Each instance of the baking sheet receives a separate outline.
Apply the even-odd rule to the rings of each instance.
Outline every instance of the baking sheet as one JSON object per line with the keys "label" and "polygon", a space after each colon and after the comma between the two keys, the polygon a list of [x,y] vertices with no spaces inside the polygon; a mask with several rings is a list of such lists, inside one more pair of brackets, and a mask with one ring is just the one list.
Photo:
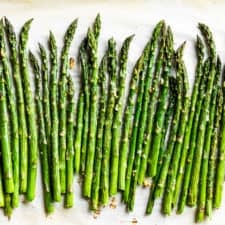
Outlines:
{"label": "baking sheet", "polygon": [[[175,45],[178,46],[186,39],[187,45],[184,56],[188,71],[190,83],[192,84],[195,65],[194,45],[193,40],[195,40],[197,32],[197,22],[203,22],[209,25],[213,32],[216,42],[218,51],[223,62],[225,58],[225,33],[224,29],[225,21],[225,1],[206,1],[202,0],[180,1],[152,1],[75,1],[70,0],[62,1],[46,1],[42,0],[26,1],[10,0],[12,1],[0,1],[1,16],[7,16],[15,26],[18,31],[27,18],[34,18],[30,33],[29,44],[29,48],[35,52],[37,51],[37,43],[40,42],[46,45],[47,40],[50,29],[56,34],[58,46],[62,46],[62,36],[67,27],[72,20],[77,17],[79,18],[78,28],[71,49],[70,55],[74,57],[77,53],[77,48],[88,27],[93,21],[98,12],[102,15],[102,29],[100,39],[100,46],[99,53],[101,57],[106,48],[108,39],[113,36],[117,41],[117,47],[120,48],[123,40],[129,35],[134,33],[136,35],[131,45],[129,57],[129,72],[131,72],[133,66],[150,36],[152,29],[159,20],[164,19],[171,27],[174,33]],[[82,198],[78,181],[78,177],[75,177],[74,187],[75,193],[75,206],[71,209],[63,209],[62,204],[56,204],[55,212],[47,217],[44,212],[41,187],[40,173],[39,173],[36,198],[32,203],[20,204],[19,208],[15,210],[9,223],[6,217],[0,214],[0,224],[46,225],[50,224],[61,225],[84,225],[93,224],[99,225],[130,224],[137,220],[137,224],[166,225],[189,225],[194,224],[194,209],[186,208],[183,214],[178,216],[174,214],[168,217],[160,215],[160,201],[156,201],[155,207],[151,216],[144,216],[149,190],[147,189],[138,188],[136,194],[136,201],[133,213],[126,213],[124,205],[120,204],[120,194],[116,196],[117,207],[113,210],[108,206],[101,210],[101,212],[96,219],[94,214],[88,211],[88,202]],[[201,224],[224,225],[225,217],[225,199],[224,194],[222,208],[215,211],[211,220],[207,221]],[[79,82],[79,78],[76,70],[71,72],[75,81],[76,86]],[[77,85],[76,94],[78,94],[78,87]]]}

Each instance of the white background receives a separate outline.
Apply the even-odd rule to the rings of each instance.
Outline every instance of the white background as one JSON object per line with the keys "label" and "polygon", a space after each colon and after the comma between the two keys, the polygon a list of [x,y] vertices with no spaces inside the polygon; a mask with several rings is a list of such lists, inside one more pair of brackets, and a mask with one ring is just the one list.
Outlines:
{"label": "white background", "polygon": [[[225,1],[206,1],[202,0],[178,1],[167,0],[149,1],[79,1],[73,0],[67,1],[47,1],[42,0],[28,1],[12,0],[14,1],[0,1],[0,10],[1,16],[7,16],[15,26],[18,31],[27,18],[34,18],[30,34],[29,44],[29,48],[35,51],[37,50],[37,42],[46,43],[50,29],[54,32],[57,38],[58,45],[62,46],[62,36],[70,22],[75,18],[79,18],[78,28],[71,49],[71,56],[76,56],[77,52],[77,48],[88,27],[93,21],[98,11],[101,15],[102,19],[102,30],[100,38],[100,57],[107,46],[107,40],[113,36],[117,41],[119,49],[124,38],[132,33],[136,34],[130,48],[129,67],[129,73],[147,41],[155,24],[161,19],[165,19],[168,25],[172,26],[176,47],[186,40],[187,44],[184,57],[189,74],[190,83],[192,83],[195,65],[194,54],[194,41],[198,32],[197,27],[197,22],[203,22],[209,25],[213,32],[216,41],[218,52],[224,62],[225,56],[225,33],[224,29],[225,21]],[[169,217],[165,217],[160,214],[160,202],[156,202],[152,216],[144,216],[149,190],[138,189],[136,195],[136,201],[134,212],[129,214],[125,212],[125,207],[120,204],[120,195],[117,196],[117,209],[112,209],[108,207],[103,209],[97,219],[94,219],[92,213],[88,211],[88,202],[80,197],[80,190],[76,176],[74,185],[75,193],[75,206],[71,209],[63,209],[62,204],[57,204],[55,211],[52,215],[46,217],[43,206],[42,199],[40,175],[38,178],[36,199],[31,203],[23,204],[21,203],[19,208],[15,210],[10,222],[0,212],[0,224],[15,224],[29,225],[44,224],[70,225],[74,224],[78,225],[99,224],[105,225],[124,224],[131,224],[133,218],[137,218],[138,224],[161,225],[189,225],[193,224],[194,216],[194,209],[185,208],[184,214],[178,216],[174,213]],[[201,224],[225,225],[225,197],[223,197],[223,204],[221,209],[215,211],[211,220],[207,221]],[[71,71],[77,86],[79,81],[77,71]]]}

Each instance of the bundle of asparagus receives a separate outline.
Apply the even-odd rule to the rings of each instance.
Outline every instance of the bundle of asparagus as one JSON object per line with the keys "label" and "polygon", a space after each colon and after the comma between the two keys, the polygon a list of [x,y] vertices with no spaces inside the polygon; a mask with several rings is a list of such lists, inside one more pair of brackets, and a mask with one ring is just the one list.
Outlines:
{"label": "bundle of asparagus", "polygon": [[[100,61],[98,55],[99,38],[101,27],[100,15],[97,16],[93,24],[88,30],[86,36],[80,44],[78,56],[78,65],[80,69],[80,89],[75,89],[70,70],[70,49],[77,26],[77,19],[70,24],[64,36],[64,41],[59,60],[57,43],[54,34],[50,32],[48,43],[48,49],[39,43],[39,58],[26,50],[32,19],[23,24],[18,41],[13,26],[7,18],[0,20],[0,147],[0,204],[8,218],[19,204],[19,195],[24,194],[27,201],[32,201],[35,197],[38,158],[40,157],[44,204],[46,213],[54,212],[54,202],[59,202],[64,195],[64,208],[72,207],[74,202],[73,191],[74,173],[78,174],[82,181],[82,195],[89,200],[91,210],[97,210],[108,203],[111,196],[122,193],[122,199],[128,211],[134,209],[136,185],[146,185],[146,179],[151,178],[150,193],[146,210],[147,215],[152,212],[155,200],[162,196],[162,213],[169,215],[176,206],[178,215],[183,212],[185,205],[196,206],[196,223],[212,216],[212,210],[221,206],[225,168],[224,158],[225,150],[225,87],[224,74],[220,83],[222,63],[217,53],[212,33],[205,24],[199,24],[199,29],[202,37],[197,36],[196,45],[196,53],[197,61],[195,82],[191,93],[189,87],[188,75],[183,57],[186,41],[175,51],[172,29],[161,20],[155,27],[150,38],[137,61],[131,75],[129,86],[125,85],[128,78],[127,70],[129,50],[134,35],[127,37],[124,41],[118,55],[115,38],[110,38],[104,55]],[[35,91],[33,92],[28,60],[34,75]],[[79,91],[78,101],[74,103],[74,94]]]}

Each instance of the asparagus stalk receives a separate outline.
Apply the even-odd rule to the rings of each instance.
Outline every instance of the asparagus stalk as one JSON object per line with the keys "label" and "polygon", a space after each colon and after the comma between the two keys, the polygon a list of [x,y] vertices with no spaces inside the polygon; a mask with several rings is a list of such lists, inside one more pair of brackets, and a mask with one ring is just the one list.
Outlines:
{"label": "asparagus stalk", "polygon": [[[154,185],[152,185],[147,206],[146,213],[149,214],[151,213],[153,208],[154,202],[156,198],[161,196],[164,189],[165,184],[168,172],[170,162],[172,157],[173,151],[175,144],[178,128],[182,106],[182,77],[181,79],[182,73],[182,67],[176,65],[176,78],[175,99],[176,97],[175,109],[171,123],[171,128],[169,134],[167,145],[167,148],[163,154],[162,159],[161,167],[159,168],[158,169],[157,174],[154,179]],[[181,46],[177,51],[176,55],[182,56],[183,46]],[[172,35],[170,39],[172,42]]]}
{"label": "asparagus stalk", "polygon": [[[176,137],[176,141],[173,152],[168,172],[167,178],[164,195],[162,210],[164,214],[170,214],[172,206],[174,189],[175,189],[176,177],[178,169],[179,164],[179,160],[181,152],[181,149],[183,141],[185,129],[187,123],[189,110],[190,101],[190,97],[188,91],[189,91],[189,87],[187,73],[185,65],[181,55],[177,55],[176,58],[178,69],[182,71],[181,75],[182,75],[183,90],[182,91],[182,109],[179,122],[178,129]],[[185,41],[184,44],[180,47],[184,49],[185,43]]]}
{"label": "asparagus stalk", "polygon": [[[87,144],[89,129],[89,119],[90,121],[89,114],[90,97],[89,82],[89,76],[91,75],[92,71],[91,67],[92,63],[90,57],[90,50],[91,52],[88,42],[88,37],[87,37],[81,42],[80,52],[81,64],[83,76],[84,97],[85,102],[84,106],[87,110],[86,111],[85,109],[83,121],[84,119],[83,130],[82,138],[81,157],[81,174],[84,175],[85,169],[86,158]],[[97,39],[98,39],[100,33],[101,25],[100,15],[98,14],[96,18],[92,27],[94,37],[96,38],[96,48],[97,50],[98,43]]]}
{"label": "asparagus stalk", "polygon": [[224,120],[225,114],[224,98],[225,96],[225,72],[223,75],[222,81],[223,101],[222,112],[220,129],[219,140],[218,156],[216,168],[215,182],[214,187],[213,206],[213,208],[219,208],[222,202],[222,198],[223,186],[225,171],[224,157],[225,153],[225,118]]}
{"label": "asparagus stalk", "polygon": [[51,152],[50,156],[51,160],[51,177],[53,192],[53,200],[56,201],[60,201],[61,197],[60,183],[59,164],[58,140],[58,106],[57,108],[58,102],[57,98],[58,96],[58,88],[57,83],[58,85],[57,72],[57,66],[58,62],[57,57],[57,48],[55,38],[52,32],[50,32],[49,41],[48,41],[50,53],[50,81],[49,85],[50,89],[49,91],[50,99],[51,127],[51,133],[50,140]]}
{"label": "asparagus stalk", "polygon": [[[148,107],[146,123],[143,142],[143,147],[141,153],[141,166],[139,172],[139,180],[140,182],[144,180],[144,177],[146,173],[149,156],[149,154],[151,143],[151,137],[155,112],[156,104],[159,91],[159,84],[160,76],[162,68],[164,50],[165,46],[165,38],[166,34],[165,30],[165,23],[160,34],[162,34],[161,38],[159,52],[156,61],[155,69],[154,73],[153,82],[151,87],[149,91],[150,91],[150,97]],[[149,172],[148,175],[153,176],[155,175],[155,170],[151,167],[148,172]]]}
{"label": "asparagus stalk", "polygon": [[68,82],[67,105],[67,143],[66,162],[66,184],[67,182],[65,201],[65,207],[70,209],[73,205],[73,178],[74,164],[73,166],[74,158],[74,148],[73,144],[74,140],[74,115],[75,111],[74,96],[74,85],[71,77],[70,74],[67,78]]}
{"label": "asparagus stalk", "polygon": [[197,102],[197,98],[199,90],[200,82],[202,75],[203,60],[204,56],[204,50],[203,52],[204,47],[203,43],[199,36],[197,36],[196,47],[197,61],[196,75],[192,94],[190,108],[187,124],[185,130],[183,143],[179,165],[178,173],[176,179],[176,183],[174,192],[173,197],[173,202],[174,206],[176,204],[178,200],[182,182],[184,173],[185,164],[187,156],[190,143],[191,132],[193,124],[195,112],[195,110]]}
{"label": "asparagus stalk", "polygon": [[50,108],[50,104],[49,99],[50,101],[49,94],[49,79],[48,66],[47,53],[44,47],[39,42],[39,46],[41,61],[41,67],[42,85],[42,91],[43,111],[45,126],[46,134],[47,138],[48,150],[48,157],[50,160],[50,143],[49,145],[50,139],[51,125]]}
{"label": "asparagus stalk", "polygon": [[[19,59],[18,57],[17,44],[16,35],[13,27],[9,20],[5,17],[5,31],[9,48],[11,65],[16,94],[17,103],[16,104],[18,116],[19,141],[19,161],[20,159],[19,166],[19,188],[21,193],[25,193],[27,189],[27,185],[28,163],[28,159],[27,136],[27,129],[25,111],[24,100],[22,83],[20,75]],[[16,206],[17,201],[16,199],[18,198],[15,198],[15,204],[14,202],[13,204],[14,200],[12,200],[12,205]]]}
{"label": "asparagus stalk", "polygon": [[205,138],[204,143],[204,149],[201,161],[201,166],[199,182],[199,190],[197,208],[196,218],[196,222],[198,222],[203,221],[205,216],[206,196],[207,175],[208,170],[209,156],[211,143],[214,121],[216,106],[216,102],[217,92],[219,87],[218,85],[218,81],[220,77],[221,71],[221,62],[219,57],[218,56],[217,62],[216,73],[214,82],[214,86],[212,92],[211,100],[210,102],[210,106],[209,119],[207,123]]}
{"label": "asparagus stalk", "polygon": [[117,79],[117,73],[116,68],[117,64],[116,59],[116,43],[115,41],[112,37],[108,42],[108,50],[107,54],[108,60],[107,58],[108,65],[107,67],[110,81],[109,84],[108,96],[106,110],[105,121],[104,126],[103,145],[103,149],[101,175],[101,185],[102,197],[101,201],[103,205],[107,203],[108,202],[109,194],[109,182],[110,169],[109,165],[110,161],[111,146],[112,132],[111,134],[113,115],[113,111],[115,106],[115,102],[117,97],[117,85],[116,87]]}
{"label": "asparagus stalk", "polygon": [[214,187],[215,175],[216,167],[217,151],[218,147],[219,135],[220,122],[221,120],[222,110],[223,96],[222,89],[220,86],[218,89],[217,97],[216,110],[215,115],[214,124],[211,142],[209,159],[208,168],[207,178],[206,191],[206,203],[205,214],[211,218],[213,205]]}
{"label": "asparagus stalk", "polygon": [[[135,155],[135,149],[137,137],[138,121],[139,123],[141,108],[142,103],[144,88],[144,83],[147,66],[147,62],[149,51],[149,45],[147,45],[147,46],[144,50],[144,62],[140,72],[137,90],[137,96],[134,115],[133,122],[130,133],[131,133],[131,136],[127,161],[127,165],[125,181],[125,189],[123,193],[123,201],[128,204],[130,189],[131,179],[133,171],[133,166]],[[128,206],[127,209],[129,210]]]}
{"label": "asparagus stalk", "polygon": [[208,116],[211,95],[213,87],[215,72],[215,64],[216,60],[215,55],[215,45],[211,32],[208,27],[205,26],[207,25],[199,24],[199,28],[204,36],[206,40],[210,53],[210,73],[207,82],[206,96],[203,101],[203,106],[204,106],[201,111],[198,130],[197,139],[193,163],[191,177],[188,194],[188,205],[192,206],[196,205],[197,199],[198,187],[199,177],[201,156],[202,156],[204,137],[205,137],[206,123]]}
{"label": "asparagus stalk", "polygon": [[86,198],[91,196],[91,189],[93,174],[93,167],[95,151],[96,134],[97,124],[97,93],[98,71],[98,67],[97,46],[97,38],[96,40],[94,34],[91,29],[89,29],[88,32],[88,46],[90,50],[90,64],[91,68],[90,87],[90,98],[89,119],[89,128],[87,152],[85,171],[84,178],[83,190],[83,194]]}
{"label": "asparagus stalk", "polygon": [[[75,173],[79,173],[80,169],[81,150],[82,138],[83,124],[84,106],[84,94],[82,89],[79,95],[79,98],[77,108],[77,113],[76,122],[74,142],[74,155],[75,153],[74,160],[74,167]],[[81,88],[83,88],[82,86]]]}
{"label": "asparagus stalk", "polygon": [[119,61],[119,70],[117,86],[118,87],[117,94],[117,98],[115,104],[113,119],[112,128],[112,134],[111,149],[112,155],[111,159],[110,178],[110,195],[114,195],[117,193],[118,175],[119,152],[119,141],[121,134],[122,114],[124,97],[125,85],[127,70],[128,53],[130,44],[134,36],[135,35],[132,35],[125,39],[120,52]]}
{"label": "asparagus stalk", "polygon": [[107,84],[106,80],[107,66],[107,53],[102,59],[99,69],[99,78],[98,82],[99,86],[99,93],[100,97],[99,102],[98,123],[96,139],[96,147],[94,165],[94,174],[92,183],[91,204],[91,209],[93,210],[97,210],[99,205],[99,194],[100,184],[101,168],[102,154],[103,134],[104,129],[105,115],[107,99]]}
{"label": "asparagus stalk", "polygon": [[38,126],[39,124],[38,131],[38,143],[40,151],[39,153],[40,155],[41,160],[42,178],[44,197],[44,203],[45,209],[47,214],[52,212],[54,211],[54,207],[52,203],[52,199],[50,186],[50,174],[48,158],[48,153],[47,136],[45,128],[44,115],[42,102],[41,87],[41,81],[42,83],[41,75],[40,66],[39,68],[38,62],[34,55],[30,51],[29,54],[29,58],[35,77],[35,92],[36,108],[38,119]]}
{"label": "asparagus stalk", "polygon": [[26,111],[28,131],[28,150],[29,148],[28,157],[28,181],[27,188],[26,197],[28,201],[32,201],[34,199],[35,195],[36,187],[37,165],[37,157],[38,153],[37,144],[37,131],[36,118],[34,101],[31,89],[31,87],[29,79],[28,62],[27,51],[26,52],[28,38],[28,34],[32,20],[33,19],[31,19],[26,22],[22,28],[20,33],[19,50],[20,66],[22,81],[24,98],[26,106]]}
{"label": "asparagus stalk", "polygon": [[89,88],[88,79],[89,75],[88,70],[88,60],[86,52],[85,45],[86,39],[85,41],[85,38],[80,47],[79,54],[80,61],[81,65],[81,71],[83,79],[83,85],[82,83],[84,95],[84,110],[83,121],[82,140],[81,149],[80,164],[81,162],[80,166],[81,174],[84,175],[85,169],[86,156],[86,152],[88,136],[88,132],[89,116],[90,95]]}
{"label": "asparagus stalk", "polygon": [[178,203],[177,213],[179,214],[183,212],[187,197],[189,184],[191,177],[191,171],[193,160],[195,147],[197,135],[197,130],[199,122],[199,119],[203,102],[206,84],[206,79],[209,74],[209,70],[210,62],[208,58],[204,63],[204,65],[202,69],[203,70],[202,72],[203,76],[201,78],[198,96],[197,95],[197,100],[198,104],[196,104],[195,115],[194,114],[193,125],[191,131],[191,136],[190,140],[192,140],[190,143],[189,150],[187,155],[185,168],[184,173],[184,178],[182,184],[182,188],[180,192],[180,195]]}
{"label": "asparagus stalk", "polygon": [[76,18],[69,26],[64,36],[64,45],[61,52],[60,66],[59,87],[58,86],[59,94],[58,102],[59,108],[59,155],[60,173],[60,177],[61,193],[65,193],[66,191],[66,159],[65,161],[67,147],[66,146],[66,97],[67,87],[66,83],[67,83],[66,79],[68,72],[69,58],[68,60],[69,55],[69,51],[77,25],[77,20]]}
{"label": "asparagus stalk", "polygon": [[0,51],[3,69],[4,78],[5,80],[5,84],[6,94],[8,102],[8,108],[10,119],[10,124],[11,132],[10,139],[12,159],[13,176],[14,184],[14,189],[12,197],[12,204],[13,208],[18,207],[19,203],[19,147],[18,126],[18,119],[17,114],[16,101],[13,84],[12,78],[10,72],[9,63],[6,51],[6,45],[4,35],[3,21],[1,19],[0,30]]}
{"label": "asparagus stalk", "polygon": [[162,163],[163,155],[166,149],[167,141],[167,135],[169,134],[171,123],[171,119],[174,113],[176,100],[176,95],[175,97],[177,90],[177,83],[176,79],[172,76],[169,76],[169,100],[167,110],[165,115],[165,119],[164,124],[162,130],[162,136],[160,146],[157,169],[157,175]]}
{"label": "asparagus stalk", "polygon": [[1,64],[0,71],[0,116],[1,114],[0,121],[0,135],[1,143],[0,141],[1,146],[2,166],[3,166],[2,173],[3,171],[3,176],[4,192],[7,193],[13,193],[14,189],[13,175],[12,162],[11,153],[10,142],[8,126],[9,126],[8,116],[7,109],[7,102],[5,86],[5,81],[3,75],[3,69]]}
{"label": "asparagus stalk", "polygon": [[129,144],[129,137],[132,124],[132,116],[134,112],[134,110],[136,95],[139,77],[143,69],[144,60],[145,60],[146,52],[147,48],[149,48],[150,44],[148,43],[144,51],[136,63],[136,64],[133,69],[132,76],[130,81],[129,92],[127,99],[124,115],[123,120],[124,120],[121,139],[120,144],[119,165],[119,189],[124,191],[125,187],[125,179],[127,164],[127,156]]}

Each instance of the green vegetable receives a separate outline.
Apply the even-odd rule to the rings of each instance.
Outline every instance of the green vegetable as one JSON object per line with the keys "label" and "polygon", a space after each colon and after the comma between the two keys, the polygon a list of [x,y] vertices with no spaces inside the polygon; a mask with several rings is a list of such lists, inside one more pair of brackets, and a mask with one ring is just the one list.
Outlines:
{"label": "green vegetable", "polygon": [[[138,123],[140,118],[141,106],[143,97],[144,87],[144,80],[146,72],[147,66],[147,61],[149,50],[149,45],[147,45],[147,46],[144,50],[144,59],[143,66],[141,69],[138,82],[137,93],[137,99],[136,99],[134,115],[133,122],[130,133],[131,137],[129,145],[129,149],[127,161],[127,165],[125,181],[125,189],[123,193],[123,202],[128,203],[130,199],[129,198],[131,179],[133,171],[133,166],[135,155],[135,149],[137,137]],[[127,209],[129,210],[128,206]]]}
{"label": "green vegetable", "polygon": [[[176,142],[174,148],[168,172],[163,201],[163,205],[162,209],[163,213],[168,214],[172,213],[171,212],[173,200],[173,194],[175,189],[176,179],[181,151],[184,136],[185,128],[187,123],[189,110],[190,102],[190,97],[188,92],[189,90],[189,86],[186,68],[184,62],[182,58],[182,55],[178,55],[183,53],[183,51],[177,53],[176,58],[178,70],[182,71],[181,76],[182,74],[182,82],[183,86],[182,91],[182,109],[179,122],[176,138]],[[185,43],[185,41],[184,44],[180,47],[184,49]]]}
{"label": "green vegetable", "polygon": [[220,124],[219,144],[218,145],[218,157],[217,161],[215,178],[214,189],[213,204],[213,208],[219,208],[222,202],[223,182],[224,182],[225,168],[224,158],[225,152],[225,106],[224,102],[225,92],[225,74],[223,74],[222,81],[223,100],[222,113]]}
{"label": "green vegetable", "polygon": [[212,137],[211,142],[209,159],[208,166],[207,180],[206,189],[206,203],[205,214],[210,217],[211,217],[212,213],[213,203],[214,190],[214,186],[216,167],[216,163],[218,146],[219,136],[219,132],[220,124],[222,113],[222,109],[223,97],[222,88],[218,87],[217,99],[215,116]]}
{"label": "green vegetable", "polygon": [[[122,133],[120,145],[119,162],[119,180],[118,178],[119,183],[119,187],[120,191],[125,189],[125,179],[127,164],[127,156],[129,145],[129,138],[130,132],[132,125],[132,116],[134,112],[135,102],[138,85],[139,76],[140,76],[142,71],[145,58],[146,50],[144,50],[144,51],[141,56],[140,56],[133,69],[132,75],[129,86],[129,92],[126,103],[125,112],[124,112]],[[145,49],[149,47],[149,43],[148,43],[146,48]]]}
{"label": "green vegetable", "polygon": [[133,39],[134,35],[127,37],[123,43],[120,53],[119,58],[119,71],[117,85],[117,97],[115,103],[114,113],[113,117],[112,130],[111,153],[112,151],[111,157],[110,178],[110,195],[114,195],[117,193],[118,177],[119,152],[119,146],[120,142],[119,142],[121,135],[121,128],[123,112],[124,95],[125,89],[125,84],[127,72],[127,68],[128,54],[130,43]]}
{"label": "green vegetable", "polygon": [[199,119],[203,102],[206,84],[206,80],[209,75],[209,65],[210,61],[206,60],[204,63],[202,74],[203,74],[201,78],[199,90],[198,94],[197,99],[198,104],[196,104],[195,113],[193,121],[193,125],[191,131],[191,136],[190,140],[192,140],[190,143],[189,150],[187,155],[185,168],[184,173],[184,178],[182,184],[182,186],[178,203],[177,213],[179,214],[183,212],[187,197],[189,184],[191,177],[191,170],[193,161],[194,153],[196,142],[198,127],[199,123]]}
{"label": "green vegetable", "polygon": [[14,191],[13,172],[12,163],[11,150],[10,146],[9,129],[8,131],[9,122],[7,110],[7,100],[5,86],[5,81],[3,75],[3,69],[1,64],[0,71],[0,121],[0,139],[2,163],[3,180],[4,190],[5,193],[13,193]]}
{"label": "green vegetable", "polygon": [[[149,136],[153,125],[153,119],[155,111],[155,107],[157,95],[158,92],[154,90],[157,89],[162,62],[162,58],[163,46],[164,42],[158,43],[160,39],[160,36],[165,29],[165,21],[160,21],[156,26],[153,31],[152,36],[150,42],[150,49],[148,61],[148,66],[147,73],[145,77],[145,83],[143,99],[141,114],[140,118],[142,118],[139,123],[138,127],[137,145],[136,143],[137,152],[141,152],[141,160],[139,173],[138,178],[138,184],[142,184],[144,180],[147,167],[148,154],[149,150],[146,144],[150,145],[150,142],[146,142],[147,139],[145,131],[149,131]],[[158,46],[162,50],[158,53],[157,60],[156,57]],[[157,67],[154,72],[155,59],[157,62]],[[153,84],[152,79],[154,73]]]}
{"label": "green vegetable", "polygon": [[88,197],[92,196],[91,195],[91,189],[93,174],[93,169],[95,150],[96,137],[97,123],[97,105],[98,101],[97,96],[98,71],[98,65],[97,42],[98,42],[94,35],[93,31],[90,28],[88,31],[88,41],[87,39],[88,46],[90,50],[90,64],[91,68],[90,81],[90,97],[89,118],[89,128],[87,148],[87,153],[85,169],[83,188],[83,196]]}
{"label": "green vegetable", "polygon": [[82,139],[81,148],[80,165],[80,169],[81,175],[84,175],[85,170],[86,156],[87,144],[88,136],[89,116],[90,95],[89,84],[89,77],[88,58],[86,53],[86,49],[85,47],[86,43],[86,39],[84,39],[81,44],[79,51],[79,58],[81,66],[82,82],[83,89],[84,95],[84,111],[83,120]]}
{"label": "green vegetable", "polygon": [[39,152],[40,157],[41,161],[42,179],[44,196],[44,202],[46,213],[51,213],[54,211],[54,207],[52,201],[51,185],[50,180],[50,171],[48,159],[48,151],[47,136],[45,128],[44,115],[42,101],[43,96],[41,94],[41,86],[42,88],[41,81],[42,83],[41,75],[40,66],[39,68],[38,62],[34,55],[30,52],[29,53],[29,57],[30,61],[35,77],[35,93],[36,107],[38,122],[38,143],[40,151]]}
{"label": "green vegetable", "polygon": [[206,196],[207,174],[208,170],[209,156],[211,144],[213,128],[215,115],[216,105],[217,92],[219,88],[218,82],[220,78],[221,70],[221,61],[219,56],[217,60],[216,73],[214,82],[214,86],[212,92],[210,103],[210,107],[209,118],[207,122],[206,132],[205,136],[204,145],[204,149],[201,161],[201,166],[199,182],[199,190],[197,206],[196,221],[197,222],[203,221],[205,217]]}
{"label": "green vegetable", "polygon": [[50,156],[51,160],[50,159],[51,171],[51,176],[53,195],[53,200],[58,202],[61,198],[60,179],[59,169],[59,165],[58,134],[58,101],[58,79],[57,75],[58,71],[57,66],[58,62],[57,57],[57,48],[55,38],[52,32],[50,32],[49,40],[48,42],[50,54],[50,76],[49,81],[50,79],[49,86],[50,103],[51,123],[51,133],[50,140],[51,152]]}
{"label": "green vegetable", "polygon": [[26,197],[28,201],[32,201],[35,197],[36,185],[37,167],[38,161],[38,151],[37,130],[36,117],[35,106],[29,78],[28,61],[27,51],[28,33],[29,32],[31,23],[33,19],[29,19],[23,26],[20,32],[19,50],[20,68],[22,81],[24,98],[26,107],[26,115],[28,131],[28,175],[27,188]]}
{"label": "green vegetable", "polygon": [[111,131],[112,129],[113,113],[117,96],[117,63],[116,59],[117,55],[116,54],[116,43],[115,41],[112,37],[108,42],[107,61],[108,65],[107,68],[110,80],[109,83],[108,97],[107,102],[105,120],[104,126],[103,145],[102,161],[101,174],[101,190],[102,192],[101,197],[102,195],[101,201],[104,206],[108,201],[109,195],[109,182],[110,168],[109,163],[110,165],[111,143],[112,135]]}
{"label": "green vegetable", "polygon": [[92,183],[91,204],[91,209],[96,210],[98,209],[99,203],[99,196],[100,184],[101,168],[102,154],[103,134],[104,129],[105,115],[107,99],[107,84],[106,80],[107,66],[107,54],[103,56],[99,69],[99,77],[98,81],[99,87],[98,86],[99,92],[99,97],[100,95],[99,101],[98,122],[96,140],[96,146],[94,164],[94,168],[93,173],[95,174],[93,177]]}
{"label": "green vegetable", "polygon": [[10,129],[11,127],[10,136],[11,151],[12,157],[13,178],[14,182],[14,189],[12,197],[12,204],[13,208],[14,208],[18,207],[19,203],[19,144],[18,125],[18,121],[16,103],[16,98],[14,90],[12,76],[10,72],[10,67],[6,50],[6,45],[4,35],[4,31],[3,22],[1,19],[0,26],[0,53],[2,62],[4,79],[5,81],[5,88],[7,99],[8,110],[10,119]]}
{"label": "green vegetable", "polygon": [[58,87],[59,94],[58,99],[58,104],[59,110],[58,108],[59,118],[59,151],[60,177],[61,193],[65,193],[66,191],[66,158],[65,160],[66,154],[66,148],[67,150],[66,143],[66,103],[67,83],[67,79],[69,63],[69,51],[77,25],[77,20],[76,18],[69,26],[64,36],[64,45],[61,52],[60,67],[60,73]]}
{"label": "green vegetable", "polygon": [[181,154],[179,165],[178,172],[176,179],[176,183],[174,192],[173,197],[173,202],[174,206],[176,204],[178,200],[182,182],[184,177],[183,175],[184,175],[185,164],[187,156],[190,143],[191,132],[193,124],[194,119],[195,111],[200,84],[201,79],[202,75],[203,60],[204,56],[204,46],[199,36],[197,36],[196,47],[197,62],[196,73],[193,90],[191,98],[190,108],[188,118],[187,124],[185,130],[182,149]]}
{"label": "green vegetable", "polygon": [[192,168],[191,178],[189,187],[188,196],[187,202],[189,206],[194,206],[195,204],[196,206],[198,189],[199,177],[201,162],[201,160],[203,149],[204,140],[206,127],[206,123],[210,106],[211,93],[212,93],[213,86],[215,74],[216,61],[215,56],[215,44],[211,33],[209,29],[209,28],[205,26],[207,25],[199,24],[199,28],[204,36],[206,40],[206,42],[210,52],[210,71],[206,86],[206,90],[205,97],[203,101],[203,107],[200,114],[197,138],[196,141],[196,146],[195,151]]}
{"label": "green vegetable", "polygon": [[[83,90],[81,90],[79,96],[79,98],[77,106],[76,126],[75,129],[74,146],[74,155],[75,153],[74,160],[74,169],[76,173],[79,173],[80,169],[81,150],[82,138],[83,124],[84,106],[84,94]],[[81,88],[83,88],[82,86]]]}
{"label": "green vegetable", "polygon": [[[141,166],[139,172],[139,180],[142,181],[146,173],[149,158],[149,154],[151,145],[151,137],[153,126],[153,124],[157,99],[159,91],[159,83],[160,79],[163,60],[163,57],[165,45],[166,29],[165,24],[164,24],[161,31],[160,44],[160,46],[157,58],[155,64],[156,62],[152,86],[151,87],[149,91],[150,93],[149,102],[148,106],[146,123],[144,135],[142,151],[140,151],[141,153]],[[155,175],[155,166],[150,165],[149,168],[148,175],[152,177],[153,176]]]}
{"label": "green vegetable", "polygon": [[[19,162],[20,160],[19,167],[19,189],[21,193],[25,193],[27,189],[27,180],[28,168],[28,164],[27,131],[26,118],[24,102],[23,90],[20,72],[20,68],[18,55],[16,35],[13,27],[9,20],[5,17],[5,31],[9,48],[10,58],[13,77],[14,85],[15,85],[16,97],[17,100],[16,107],[18,115],[18,119],[19,139]],[[17,202],[17,195],[15,191],[15,198],[13,196],[12,201],[12,205],[16,206]],[[13,204],[14,200],[15,199],[15,204],[14,202]]]}
{"label": "green vegetable", "polygon": [[68,84],[67,93],[67,142],[66,161],[66,188],[65,203],[65,207],[70,209],[73,205],[73,181],[74,173],[73,175],[74,169],[74,145],[73,147],[74,139],[74,115],[75,111],[74,94],[74,85],[71,77],[70,74],[67,78],[67,86]]}
{"label": "green vegetable", "polygon": [[48,153],[49,163],[50,161],[50,149],[51,151],[50,145],[51,127],[51,120],[50,109],[50,105],[49,82],[49,71],[48,64],[47,53],[44,47],[44,46],[39,43],[39,47],[41,62],[41,67],[42,85],[42,103],[43,107],[44,121],[46,133],[48,149]]}

